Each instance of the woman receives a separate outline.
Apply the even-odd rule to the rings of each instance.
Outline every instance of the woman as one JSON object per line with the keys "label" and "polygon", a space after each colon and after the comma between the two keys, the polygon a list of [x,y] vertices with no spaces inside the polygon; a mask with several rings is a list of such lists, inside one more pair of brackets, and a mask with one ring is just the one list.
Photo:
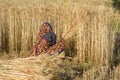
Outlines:
{"label": "woman", "polygon": [[39,55],[41,54],[44,53],[52,54],[59,53],[65,49],[65,45],[64,42],[60,41],[61,42],[56,43],[56,37],[55,33],[54,33],[51,25],[47,22],[43,23],[42,27],[41,27],[37,37],[37,40],[35,44],[34,45],[32,52],[31,51],[30,56],[36,55],[34,56]]}

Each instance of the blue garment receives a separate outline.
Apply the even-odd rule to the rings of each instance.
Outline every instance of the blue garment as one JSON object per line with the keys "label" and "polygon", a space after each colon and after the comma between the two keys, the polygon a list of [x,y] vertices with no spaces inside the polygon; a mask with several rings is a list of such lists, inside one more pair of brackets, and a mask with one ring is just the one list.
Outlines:
{"label": "blue garment", "polygon": [[50,46],[54,45],[55,43],[56,45],[56,37],[55,33],[51,32],[46,33],[43,37],[43,38],[49,42],[50,42]]}

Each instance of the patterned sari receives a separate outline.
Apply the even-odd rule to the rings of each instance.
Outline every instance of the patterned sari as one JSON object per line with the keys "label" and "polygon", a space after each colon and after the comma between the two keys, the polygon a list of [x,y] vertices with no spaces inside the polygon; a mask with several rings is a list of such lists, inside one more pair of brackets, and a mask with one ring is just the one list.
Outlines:
{"label": "patterned sari", "polygon": [[[65,43],[62,41],[60,41],[56,43],[56,37],[52,38],[51,37],[51,32],[53,37],[54,35],[55,37],[54,31],[53,33],[52,27],[48,22],[44,22],[46,23],[43,23],[42,27],[41,27],[39,32],[37,36],[37,40],[34,45],[33,48],[33,49],[29,55],[30,56],[34,56],[32,55],[36,56],[41,54],[45,54],[46,53],[51,55],[55,54],[59,54],[63,51],[65,50]],[[52,41],[49,41],[49,39],[50,37],[51,39],[50,40]]]}

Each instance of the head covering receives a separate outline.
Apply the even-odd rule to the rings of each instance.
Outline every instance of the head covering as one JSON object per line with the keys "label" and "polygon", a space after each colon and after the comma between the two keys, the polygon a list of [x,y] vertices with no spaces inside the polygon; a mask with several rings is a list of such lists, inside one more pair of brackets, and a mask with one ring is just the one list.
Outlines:
{"label": "head covering", "polygon": [[47,24],[49,28],[50,26],[51,31],[53,31],[51,24],[49,22],[45,22],[45,24]]}
{"label": "head covering", "polygon": [[53,32],[52,27],[50,24],[51,23],[45,22],[44,22],[40,28],[37,38],[40,39],[40,37],[43,37],[46,33],[51,32]]}

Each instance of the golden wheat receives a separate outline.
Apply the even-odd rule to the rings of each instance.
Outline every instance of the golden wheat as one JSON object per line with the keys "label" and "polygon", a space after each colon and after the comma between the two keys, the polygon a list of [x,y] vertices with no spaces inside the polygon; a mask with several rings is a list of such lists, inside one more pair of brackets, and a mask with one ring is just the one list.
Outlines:
{"label": "golden wheat", "polygon": [[[26,0],[25,0],[24,4],[21,0],[12,0],[8,2],[3,0],[1,0],[0,7],[0,47],[1,51],[9,51],[9,53],[17,52],[21,54],[31,50],[33,45],[36,40],[36,36],[39,31],[39,29],[43,22],[46,21],[50,22],[53,26],[54,31],[57,35],[58,41],[62,39],[64,39],[67,43],[67,53],[71,56],[75,55],[74,56],[74,60],[78,63],[86,63],[90,65],[91,66],[91,71],[89,71],[84,75],[87,80],[89,76],[88,73],[92,74],[92,70],[96,70],[99,68],[103,73],[103,77],[101,73],[99,80],[100,79],[103,79],[105,75],[109,65],[109,61],[112,57],[114,38],[114,34],[112,30],[112,22],[114,19],[114,11],[111,7],[110,3],[112,2],[108,0],[99,0],[101,1],[93,0],[89,0],[91,1],[85,0],[59,0],[61,1],[57,0],[56,1],[52,0],[47,1],[45,0],[37,0],[33,3]],[[92,77],[88,79],[90,79],[94,76],[89,75]],[[105,68],[101,67],[105,66]]]}

